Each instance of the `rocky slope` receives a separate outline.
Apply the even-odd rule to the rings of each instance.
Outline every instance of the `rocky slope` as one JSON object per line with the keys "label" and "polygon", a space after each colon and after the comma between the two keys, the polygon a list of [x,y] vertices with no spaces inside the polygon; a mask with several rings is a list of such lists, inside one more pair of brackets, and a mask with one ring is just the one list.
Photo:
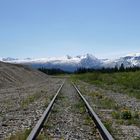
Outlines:
{"label": "rocky slope", "polygon": [[24,84],[28,84],[35,83],[39,81],[46,80],[44,79],[48,78],[48,76],[36,70],[34,70],[26,66],[24,66],[17,64],[12,64],[0,62],[0,88],[7,87],[19,86]]}
{"label": "rocky slope", "polygon": [[[46,108],[52,98],[55,94],[57,90],[62,83],[64,79],[52,78],[36,70],[33,70],[25,66],[0,62],[0,140],[3,140],[13,134],[17,134],[18,131],[24,131],[33,127],[37,122],[39,118],[42,114]],[[15,140],[18,138],[12,138]]]}

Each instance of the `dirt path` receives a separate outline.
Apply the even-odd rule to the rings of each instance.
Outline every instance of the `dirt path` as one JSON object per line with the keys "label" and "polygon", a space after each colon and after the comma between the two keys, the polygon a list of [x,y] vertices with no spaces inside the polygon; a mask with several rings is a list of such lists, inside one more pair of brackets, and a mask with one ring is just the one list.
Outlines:
{"label": "dirt path", "polygon": [[92,140],[96,139],[96,140],[100,139],[97,131],[93,122],[86,111],[86,110],[82,102],[73,86],[67,80],[55,104],[52,112],[49,119],[47,124],[44,126],[44,130],[45,134],[48,139],[53,139],[58,140],[56,139],[74,140],[78,139],[87,140]]}

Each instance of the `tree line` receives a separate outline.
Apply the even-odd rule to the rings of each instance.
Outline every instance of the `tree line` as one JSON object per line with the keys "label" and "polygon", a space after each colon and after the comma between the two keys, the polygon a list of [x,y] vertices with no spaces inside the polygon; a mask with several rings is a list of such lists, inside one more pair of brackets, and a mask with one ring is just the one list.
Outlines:
{"label": "tree line", "polygon": [[114,68],[105,68],[103,67],[99,69],[89,68],[79,68],[73,73],[77,74],[91,72],[95,72],[108,73],[123,72],[132,72],[139,71],[140,69],[140,67],[136,66],[130,67],[124,67],[124,63],[123,65],[122,63],[120,67],[115,66]]}
{"label": "tree line", "polygon": [[89,68],[78,68],[76,71],[72,72],[65,71],[61,69],[53,68],[50,69],[46,68],[43,67],[38,69],[39,70],[42,72],[43,72],[49,75],[53,75],[64,74],[73,74],[71,73],[78,74],[90,72],[95,72],[108,73],[123,72],[132,72],[139,71],[140,69],[140,67],[136,66],[130,67],[124,67],[124,66],[122,63],[120,67],[115,66],[114,68],[105,68],[103,67],[99,69]]}
{"label": "tree line", "polygon": [[54,68],[49,69],[47,68],[41,67],[43,68],[39,68],[38,70],[46,74],[51,75],[65,74],[69,74],[71,73],[60,69]]}

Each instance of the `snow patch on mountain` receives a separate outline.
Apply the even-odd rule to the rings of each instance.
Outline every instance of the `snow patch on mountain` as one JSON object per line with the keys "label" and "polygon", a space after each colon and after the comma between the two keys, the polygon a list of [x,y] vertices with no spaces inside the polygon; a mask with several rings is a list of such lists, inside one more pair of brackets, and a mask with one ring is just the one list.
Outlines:
{"label": "snow patch on mountain", "polygon": [[140,53],[135,53],[137,54],[129,54],[125,56],[115,59],[109,60],[109,59],[104,61],[104,66],[107,67],[116,67],[114,66],[120,67],[122,63],[124,66],[125,67],[129,67],[140,66]]}
{"label": "snow patch on mountain", "polygon": [[44,58],[34,59],[27,58],[25,59],[15,59],[9,58],[11,59],[7,58],[1,60],[5,62],[6,62],[22,64],[30,65],[35,68],[43,67],[50,68],[59,68],[63,70],[72,71],[73,71],[77,69],[82,67],[87,68],[97,68],[101,67],[101,63],[102,64],[100,60],[95,57],[91,54],[88,54],[84,55],[73,57],[68,55],[67,56],[59,57]]}
{"label": "snow patch on mountain", "polygon": [[92,55],[93,54],[80,55],[73,57],[69,55],[61,57],[53,57],[43,58],[39,58],[31,59],[33,58],[18,59],[7,57],[9,58],[1,58],[0,61],[7,62],[11,63],[24,64],[31,66],[35,68],[45,67],[48,68],[57,68],[68,71],[74,71],[77,69],[82,67],[87,68],[96,68],[94,69],[105,67],[116,67],[114,66],[120,67],[122,63],[123,63],[125,67],[127,67],[140,66],[140,53],[136,53],[134,54],[130,54],[120,57],[116,59],[99,59]]}

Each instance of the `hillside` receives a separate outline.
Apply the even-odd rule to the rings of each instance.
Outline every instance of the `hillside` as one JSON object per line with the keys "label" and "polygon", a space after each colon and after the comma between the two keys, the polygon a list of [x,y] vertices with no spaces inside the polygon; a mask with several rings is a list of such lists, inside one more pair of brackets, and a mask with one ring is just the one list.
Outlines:
{"label": "hillside", "polygon": [[39,82],[39,81],[44,80],[47,78],[47,75],[44,74],[36,70],[34,70],[30,68],[26,67],[28,66],[24,66],[17,64],[12,64],[0,62],[0,85],[1,89],[3,87],[7,87],[20,86],[20,85]]}
{"label": "hillside", "polygon": [[43,73],[40,72],[27,67],[28,66],[24,66],[17,64],[11,64],[0,62],[0,129],[0,140],[4,140],[5,138],[10,136],[10,134],[19,131],[23,131],[30,128],[30,127],[35,125],[38,119],[42,114],[49,102],[56,92],[56,91],[62,82],[62,80],[57,78],[52,78]]}

